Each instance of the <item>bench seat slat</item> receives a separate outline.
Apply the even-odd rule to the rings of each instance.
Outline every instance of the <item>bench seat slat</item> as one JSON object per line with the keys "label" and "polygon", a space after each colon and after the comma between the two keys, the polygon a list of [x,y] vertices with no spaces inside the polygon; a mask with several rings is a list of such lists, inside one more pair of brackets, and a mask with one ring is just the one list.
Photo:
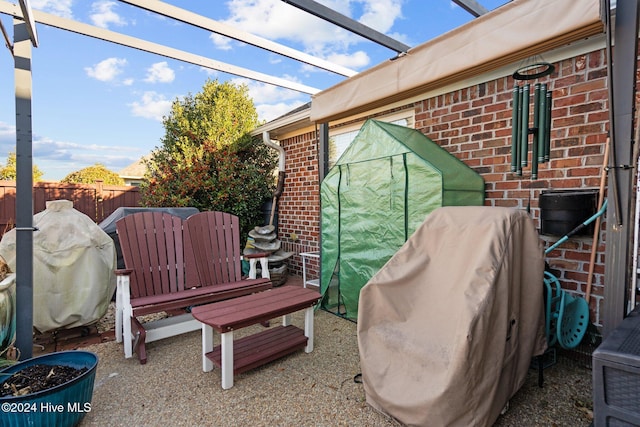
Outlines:
{"label": "bench seat slat", "polygon": [[138,316],[165,311],[169,311],[188,308],[193,306],[216,302],[245,295],[249,292],[259,292],[272,288],[271,282],[266,279],[253,279],[214,287],[210,286],[196,288],[170,294],[157,295],[149,297],[140,298],[132,300],[132,304],[134,315]]}

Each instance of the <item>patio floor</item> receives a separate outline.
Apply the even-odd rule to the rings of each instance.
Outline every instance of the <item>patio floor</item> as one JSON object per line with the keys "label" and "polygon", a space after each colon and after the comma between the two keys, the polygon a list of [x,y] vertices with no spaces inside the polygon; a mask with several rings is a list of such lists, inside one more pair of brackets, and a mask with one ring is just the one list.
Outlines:
{"label": "patio floor", "polygon": [[[199,331],[147,344],[148,363],[141,366],[137,359],[124,359],[121,345],[107,338],[83,337],[75,345],[69,340],[62,348],[81,348],[95,352],[99,358],[91,410],[79,426],[147,426],[170,425],[263,426],[392,426],[400,425],[366,405],[363,385],[353,382],[353,376],[360,373],[356,324],[319,309],[315,319],[315,347],[312,353],[299,352],[235,377],[235,386],[228,390],[221,390],[219,369],[204,374],[201,367],[201,339]],[[560,355],[556,364],[544,370],[545,384],[542,389],[537,386],[537,370],[530,370],[525,384],[511,401],[507,412],[498,419],[496,426],[538,426],[542,425],[587,426],[591,424],[591,370]],[[236,331],[236,338],[260,330],[260,325]],[[293,315],[293,324],[302,326],[304,317],[299,313]],[[286,284],[301,284],[300,278],[292,277]]]}

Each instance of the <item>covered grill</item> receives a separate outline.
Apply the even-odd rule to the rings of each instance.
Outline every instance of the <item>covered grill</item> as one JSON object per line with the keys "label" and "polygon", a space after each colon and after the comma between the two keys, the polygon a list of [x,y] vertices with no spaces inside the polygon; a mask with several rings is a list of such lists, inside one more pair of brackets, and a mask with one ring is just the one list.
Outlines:
{"label": "covered grill", "polygon": [[[115,288],[115,275],[116,253],[112,239],[86,215],[72,208],[73,202],[65,200],[47,201],[46,209],[33,217],[33,224],[37,229],[33,236],[33,326],[37,331],[42,332],[88,325],[97,322],[106,312]],[[0,242],[0,254],[14,272],[16,267],[16,230],[12,229],[3,236]]]}
{"label": "covered grill", "polygon": [[523,384],[533,356],[542,354],[546,347],[544,330],[543,293],[544,260],[542,247],[532,220],[521,210],[493,207],[443,207],[435,210],[400,249],[360,291],[357,331],[363,380],[367,403],[407,425],[441,426],[458,425],[491,426],[508,401]]}

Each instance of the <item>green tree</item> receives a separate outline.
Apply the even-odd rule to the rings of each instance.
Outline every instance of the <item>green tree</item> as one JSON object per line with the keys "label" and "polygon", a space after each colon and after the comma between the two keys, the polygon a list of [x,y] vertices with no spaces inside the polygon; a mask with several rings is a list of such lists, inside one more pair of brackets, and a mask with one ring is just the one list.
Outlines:
{"label": "green tree", "polygon": [[[17,176],[17,157],[15,152],[10,152],[7,158],[6,165],[0,169],[0,179],[5,180],[15,181]],[[39,182],[44,174],[34,163],[32,170],[33,176],[33,182]]]}
{"label": "green tree", "polygon": [[104,165],[97,163],[93,165],[71,173],[64,177],[60,182],[67,183],[77,183],[92,184],[101,179],[106,185],[124,185],[125,183],[123,179],[116,173],[107,169]]}
{"label": "green tree", "polygon": [[156,148],[146,162],[147,170],[146,178],[140,187],[143,206],[162,206],[195,207],[201,210],[214,210],[232,213],[240,218],[242,232],[247,233],[254,225],[263,225],[261,206],[271,196],[275,183],[273,174],[277,158],[275,151],[267,147],[258,139],[251,138],[249,132],[259,125],[257,113],[245,85],[207,80],[201,92],[174,101],[169,116],[164,118],[165,135],[161,140],[162,145]]}

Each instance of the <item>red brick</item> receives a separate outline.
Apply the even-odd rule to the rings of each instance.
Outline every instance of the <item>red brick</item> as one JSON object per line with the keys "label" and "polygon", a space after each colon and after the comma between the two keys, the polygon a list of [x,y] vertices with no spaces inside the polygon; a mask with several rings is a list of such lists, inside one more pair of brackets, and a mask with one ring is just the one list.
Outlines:
{"label": "red brick", "polygon": [[557,108],[561,107],[572,106],[586,102],[588,94],[584,93],[578,95],[568,96],[560,98],[553,98],[554,108]]}

